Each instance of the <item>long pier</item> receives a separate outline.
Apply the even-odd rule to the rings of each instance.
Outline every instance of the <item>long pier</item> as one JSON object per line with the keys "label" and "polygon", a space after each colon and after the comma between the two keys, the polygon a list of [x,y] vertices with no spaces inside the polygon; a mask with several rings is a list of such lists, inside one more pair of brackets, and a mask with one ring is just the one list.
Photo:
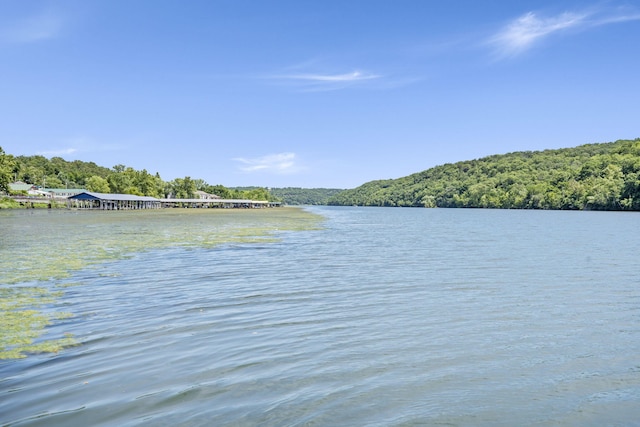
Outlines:
{"label": "long pier", "polygon": [[275,207],[280,206],[280,202],[259,201],[244,199],[159,199],[163,208],[181,207],[200,208],[256,208]]}
{"label": "long pier", "polygon": [[94,193],[87,192],[66,198],[53,198],[18,196],[10,197],[22,206],[34,208],[36,204],[46,204],[50,209],[56,204],[66,204],[67,208],[86,209],[109,210],[149,209],[168,208],[245,208],[249,209],[262,208],[270,208],[282,206],[280,202],[260,201],[245,199],[162,199],[149,197],[128,195]]}
{"label": "long pier", "polygon": [[124,194],[114,194],[87,192],[83,192],[67,198],[67,204],[68,208],[85,209],[112,210],[151,209],[172,208],[258,208],[277,207],[281,205],[279,202],[259,201],[244,199],[223,199],[219,198],[205,199],[183,199],[169,198],[163,199],[146,196],[140,196]]}

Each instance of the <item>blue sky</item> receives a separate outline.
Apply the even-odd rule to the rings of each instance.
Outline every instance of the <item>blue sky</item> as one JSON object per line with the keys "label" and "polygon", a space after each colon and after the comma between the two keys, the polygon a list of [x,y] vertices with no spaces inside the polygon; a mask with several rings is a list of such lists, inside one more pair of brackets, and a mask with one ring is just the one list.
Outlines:
{"label": "blue sky", "polygon": [[369,180],[403,177],[436,165],[514,151],[556,148],[640,137],[640,3],[636,1],[532,1],[324,0],[320,1],[174,0],[0,0],[0,144],[7,153],[93,161],[108,168],[120,164],[159,173],[166,180],[187,176],[226,186],[311,187],[353,188]]}

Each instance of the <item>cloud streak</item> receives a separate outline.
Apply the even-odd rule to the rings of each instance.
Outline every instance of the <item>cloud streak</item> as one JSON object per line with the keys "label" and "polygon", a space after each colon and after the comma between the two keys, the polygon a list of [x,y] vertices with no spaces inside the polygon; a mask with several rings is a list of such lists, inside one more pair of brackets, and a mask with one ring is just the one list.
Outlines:
{"label": "cloud streak", "polygon": [[297,73],[272,76],[271,78],[294,86],[303,91],[331,91],[344,89],[362,85],[366,83],[381,79],[381,75],[359,70],[355,70],[351,72],[330,74],[328,73]]}
{"label": "cloud streak", "polygon": [[495,47],[499,55],[503,57],[514,56],[522,53],[544,38],[561,31],[578,27],[585,24],[586,14],[564,13],[555,17],[542,18],[537,16],[534,12],[530,12],[513,21],[490,39],[490,43]]}
{"label": "cloud streak", "polygon": [[282,77],[285,78],[296,80],[333,83],[338,82],[358,82],[380,78],[380,76],[374,74],[359,72],[361,71],[352,71],[354,72],[343,74],[303,74],[297,74]]}
{"label": "cloud streak", "polygon": [[125,142],[117,143],[104,143],[88,137],[75,137],[71,138],[65,138],[53,147],[50,146],[45,149],[34,152],[37,155],[41,155],[47,157],[59,157],[75,155],[79,155],[87,153],[100,153],[112,151],[122,151],[126,146],[135,145],[141,141],[131,139]]}
{"label": "cloud streak", "polygon": [[513,20],[488,39],[488,43],[494,48],[497,56],[501,58],[514,57],[527,51],[543,40],[553,35],[571,30],[578,31],[604,25],[640,20],[640,13],[619,10],[612,13],[606,13],[600,10],[590,10],[579,12],[565,12],[555,16],[543,17],[533,12],[529,12]]}
{"label": "cloud streak", "polygon": [[297,172],[301,169],[296,163],[296,156],[294,153],[287,152],[283,153],[273,154],[255,158],[248,158],[240,157],[232,159],[240,164],[238,167],[241,171],[249,173],[262,172],[280,174],[289,174]]}

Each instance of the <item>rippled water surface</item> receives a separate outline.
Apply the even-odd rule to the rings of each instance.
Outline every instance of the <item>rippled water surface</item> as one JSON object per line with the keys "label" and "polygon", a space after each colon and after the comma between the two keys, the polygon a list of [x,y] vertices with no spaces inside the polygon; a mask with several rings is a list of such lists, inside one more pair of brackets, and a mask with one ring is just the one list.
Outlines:
{"label": "rippled water surface", "polygon": [[309,209],[326,217],[323,229],[282,233],[281,240],[191,247],[160,248],[75,271],[70,279],[81,285],[68,287],[54,309],[76,314],[51,325],[48,334],[71,333],[81,344],[53,354],[34,354],[24,359],[0,360],[0,424],[27,426],[171,425],[262,426],[408,426],[431,425],[468,426],[567,426],[640,425],[640,215],[632,213],[317,207]]}

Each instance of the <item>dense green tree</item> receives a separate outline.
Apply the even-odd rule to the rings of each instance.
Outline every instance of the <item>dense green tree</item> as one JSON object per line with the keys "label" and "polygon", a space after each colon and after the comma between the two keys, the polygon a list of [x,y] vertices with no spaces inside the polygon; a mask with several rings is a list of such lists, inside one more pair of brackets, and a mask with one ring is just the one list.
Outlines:
{"label": "dense green tree", "polygon": [[201,191],[205,191],[206,193],[206,190],[209,186],[205,180],[201,179],[194,179],[193,181],[195,185],[196,190]]}
{"label": "dense green tree", "polygon": [[255,188],[255,189],[243,191],[242,194],[242,198],[252,200],[260,200],[264,201],[268,200],[272,197],[269,192],[266,188]]}
{"label": "dense green tree", "polygon": [[56,175],[53,175],[49,176],[45,176],[42,182],[46,184],[46,188],[63,188],[67,187],[65,185],[60,178]]}
{"label": "dense green tree", "polygon": [[18,180],[30,184],[44,186],[46,173],[45,170],[36,166],[29,165],[25,167],[21,167],[18,176]]}
{"label": "dense green tree", "polygon": [[83,187],[87,178],[95,175],[105,178],[111,173],[110,169],[98,166],[92,162],[73,161],[69,162],[59,157],[54,157],[49,160],[42,156],[18,156],[16,159],[15,177],[19,180],[32,184],[41,186],[44,184],[48,187],[54,188],[47,183],[55,176],[62,184],[54,182],[62,188],[74,188]]}
{"label": "dense green tree", "polygon": [[184,178],[177,178],[170,182],[170,187],[173,198],[184,199],[189,199],[194,198],[194,194],[196,190],[196,183],[188,176]]}
{"label": "dense green tree", "polygon": [[107,179],[110,189],[112,193],[126,194],[125,191],[133,187],[133,173],[128,173],[127,168],[123,165],[117,165],[113,167],[113,172],[109,175]]}
{"label": "dense green tree", "polygon": [[342,189],[312,188],[285,187],[287,188],[272,188],[269,190],[273,197],[277,198],[285,204],[290,205],[326,205],[331,197],[343,191]]}
{"label": "dense green tree", "polygon": [[94,175],[90,177],[86,180],[86,188],[88,191],[100,193],[109,193],[110,189],[109,184],[107,180],[99,176]]}
{"label": "dense green tree", "polygon": [[6,154],[0,146],[0,192],[9,193],[9,183],[13,182],[14,176],[14,171],[16,164],[13,156]]}
{"label": "dense green tree", "polygon": [[235,198],[236,194],[234,194],[233,190],[232,190],[221,185],[217,185],[213,186],[209,185],[205,190],[202,190],[208,193],[216,195],[224,199],[230,199]]}
{"label": "dense green tree", "polygon": [[163,197],[163,184],[158,174],[154,175],[149,174],[144,168],[142,171],[136,171],[133,178],[133,181],[138,190],[141,195],[153,197]]}
{"label": "dense green tree", "polygon": [[122,165],[117,165],[113,167],[113,172],[107,177],[107,181],[112,192],[126,194],[141,195],[155,197],[163,197],[165,185],[158,174],[152,175],[145,168],[141,171]]}

